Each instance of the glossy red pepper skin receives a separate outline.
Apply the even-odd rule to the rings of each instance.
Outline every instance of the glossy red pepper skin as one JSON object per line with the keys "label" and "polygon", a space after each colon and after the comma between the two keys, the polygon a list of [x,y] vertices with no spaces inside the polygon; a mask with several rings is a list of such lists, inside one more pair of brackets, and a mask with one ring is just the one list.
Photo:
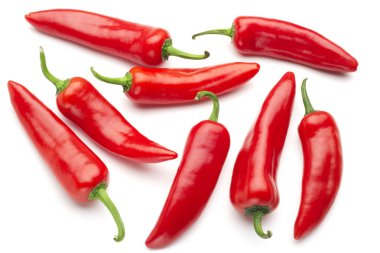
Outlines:
{"label": "glossy red pepper skin", "polygon": [[125,77],[119,78],[108,78],[101,75],[92,69],[93,74],[99,79],[111,83],[119,84],[124,86],[125,93],[133,102],[141,104],[172,104],[193,102],[198,91],[203,90],[207,90],[219,95],[232,91],[240,87],[245,83],[256,75],[260,68],[259,64],[253,63],[234,62],[236,63],[231,63],[202,68],[192,69],[179,69],[157,68],[133,67]]}
{"label": "glossy red pepper skin", "polygon": [[126,120],[117,109],[100,94],[91,83],[84,79],[79,77],[75,77],[64,81],[60,81],[50,74],[47,69],[45,55],[41,48],[41,64],[44,73],[58,88],[58,94],[56,98],[57,105],[61,113],[77,125],[96,142],[100,145],[113,153],[133,161],[139,162],[152,163],[160,162],[177,158],[177,153],[166,148],[150,140],[143,135]]}
{"label": "glossy red pepper skin", "polygon": [[118,234],[114,239],[120,242],[124,237],[124,225],[117,210],[105,190],[108,184],[109,178],[109,173],[107,168],[103,162],[80,140],[71,129],[40,101],[22,85],[12,81],[8,81],[8,88],[12,104],[17,115],[21,123],[41,155],[47,163],[58,180],[72,198],[80,202],[85,202],[95,199],[99,199],[109,210],[113,216],[117,224],[119,230]]}
{"label": "glossy red pepper skin", "polygon": [[79,202],[84,202],[88,201],[90,192],[97,186],[102,183],[108,183],[109,175],[107,168],[101,160],[73,133],[71,129],[24,87],[10,80],[8,86],[13,106],[22,124],[26,130],[29,136],[60,182],[71,196]]}
{"label": "glossy red pepper skin", "polygon": [[332,206],[338,192],[341,181],[343,164],[341,142],[338,127],[333,117],[329,113],[322,111],[312,111],[303,118],[298,128],[299,136],[301,141],[304,158],[304,172],[302,182],[302,192],[301,201],[296,221],[294,227],[294,238],[297,240],[303,238],[316,228],[323,220]]}
{"label": "glossy red pepper skin", "polygon": [[[357,70],[358,64],[357,60],[342,48],[322,35],[312,30],[292,23],[280,20],[258,17],[242,16],[235,19],[233,23],[233,27],[227,32],[222,34],[232,37],[232,42],[235,47],[241,54],[248,55],[265,56],[293,62],[324,70],[338,72],[353,72]],[[207,32],[198,34],[207,34]]]}
{"label": "glossy red pepper skin", "polygon": [[[168,49],[171,45],[170,35],[166,30],[126,21],[115,18],[80,10],[62,9],[55,9],[29,13],[25,17],[28,22],[40,31],[50,35],[68,40],[88,47],[144,65],[159,65],[171,55]],[[207,53],[198,59],[203,59],[209,57]]]}
{"label": "glossy red pepper skin", "polygon": [[139,162],[152,163],[160,162],[177,158],[177,153],[166,148],[150,140],[143,135],[126,120],[117,109],[112,106],[86,79],[76,77],[71,79],[66,89],[57,96],[57,105],[62,114],[72,121],[82,129],[86,133],[99,144],[114,153],[131,160]]}
{"label": "glossy red pepper skin", "polygon": [[194,126],[189,133],[183,154],[183,158],[180,164],[166,201],[159,218],[155,226],[146,241],[146,246],[150,248],[161,248],[171,243],[185,231],[190,225],[194,223],[199,216],[206,205],[211,195],[216,184],[229,149],[230,143],[230,139],[228,131],[222,124],[209,120],[205,120]]}
{"label": "glossy red pepper skin", "polygon": [[[279,200],[279,194],[276,183],[276,173],[278,164],[285,140],[290,120],[295,93],[295,78],[293,72],[287,72],[274,87],[269,94],[263,104],[261,111],[255,124],[249,132],[237,157],[234,167],[230,190],[230,200],[237,211],[243,214],[248,215],[253,217],[254,221],[260,222],[262,215],[273,211],[278,206]],[[256,231],[262,238],[269,238],[271,235],[270,231],[266,236],[261,232],[261,228],[255,226]],[[261,218],[255,218],[255,213],[261,212]]]}

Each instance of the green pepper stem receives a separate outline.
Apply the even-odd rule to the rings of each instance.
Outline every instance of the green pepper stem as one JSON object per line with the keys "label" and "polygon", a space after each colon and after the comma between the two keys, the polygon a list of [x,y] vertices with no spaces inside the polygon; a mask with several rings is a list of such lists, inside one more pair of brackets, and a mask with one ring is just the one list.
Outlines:
{"label": "green pepper stem", "polygon": [[194,54],[185,52],[175,48],[172,45],[172,41],[171,39],[167,39],[164,43],[163,47],[162,48],[162,58],[165,60],[167,60],[169,56],[174,56],[182,58],[196,60],[200,60],[208,58],[210,55],[211,54],[207,51],[204,51],[204,54]]}
{"label": "green pepper stem", "polygon": [[261,238],[266,239],[270,238],[272,236],[272,232],[268,230],[267,233],[264,232],[262,228],[262,222],[261,224],[262,218],[263,216],[270,212],[270,211],[269,207],[265,206],[252,206],[254,207],[247,208],[245,212],[245,214],[252,217],[253,225],[256,232]]}
{"label": "green pepper stem", "polygon": [[218,121],[219,113],[219,101],[217,96],[213,93],[209,91],[202,91],[198,92],[195,98],[196,100],[200,100],[201,98],[205,97],[205,96],[210,98],[213,102],[213,109],[209,118],[209,120],[217,122]]}
{"label": "green pepper stem", "polygon": [[70,79],[63,80],[59,79],[50,73],[50,72],[47,67],[45,54],[43,49],[44,48],[40,47],[40,61],[41,69],[44,75],[48,80],[54,84],[57,90],[56,93],[56,95],[60,94],[68,85]]}
{"label": "green pepper stem", "polygon": [[132,85],[132,77],[131,73],[128,72],[124,75],[126,76],[113,78],[111,77],[107,77],[100,74],[94,70],[94,67],[91,67],[90,69],[92,73],[97,79],[107,83],[118,85],[120,85],[123,87],[123,91],[127,93],[130,89]]}
{"label": "green pepper stem", "polygon": [[232,38],[234,34],[234,30],[232,26],[231,28],[217,29],[210,30],[202,32],[192,35],[192,39],[194,40],[195,39],[199,36],[211,34],[222,35],[224,35]]}
{"label": "green pepper stem", "polygon": [[264,233],[263,231],[261,222],[262,218],[265,214],[263,211],[257,211],[255,212],[254,212],[252,217],[253,221],[253,224],[256,232],[261,238],[266,239],[270,238],[272,236],[272,232],[268,230],[267,233]]}
{"label": "green pepper stem", "polygon": [[307,78],[305,78],[302,83],[301,90],[303,102],[305,109],[305,115],[307,115],[314,112],[315,111],[311,103],[307,93],[306,86]]}
{"label": "green pepper stem", "polygon": [[105,205],[112,215],[116,223],[118,229],[118,233],[114,238],[115,241],[119,242],[123,240],[125,235],[125,230],[123,222],[117,209],[107,193],[106,190],[107,185],[104,182],[93,189],[89,196],[89,200],[97,199],[99,200]]}

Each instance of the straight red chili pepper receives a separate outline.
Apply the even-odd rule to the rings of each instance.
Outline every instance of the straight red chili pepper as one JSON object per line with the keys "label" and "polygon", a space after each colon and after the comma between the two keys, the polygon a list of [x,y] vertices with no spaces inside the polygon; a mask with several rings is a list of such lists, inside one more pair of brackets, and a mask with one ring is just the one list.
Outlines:
{"label": "straight red chili pepper", "polygon": [[264,102],[262,108],[255,125],[249,132],[237,157],[234,167],[230,190],[230,199],[235,209],[241,213],[252,217],[255,230],[258,235],[264,239],[272,237],[271,230],[264,234],[261,224],[261,220],[264,215],[275,210],[279,202],[279,193],[276,184],[276,173],[280,157],[285,140],[290,120],[295,93],[295,78],[293,72],[287,72],[273,88]]}
{"label": "straight red chili pepper", "polygon": [[342,158],[342,151],[339,131],[336,123],[334,119],[329,113],[322,111],[315,111],[311,104],[306,91],[306,78],[302,85],[302,96],[305,108],[305,115],[298,128],[304,156],[304,172],[302,182],[302,193],[300,207],[294,227],[294,238],[297,240],[302,238],[308,234],[318,226],[323,220],[332,206],[338,192],[341,180],[343,163]]}
{"label": "straight red chili pepper", "polygon": [[227,129],[221,124],[217,122],[218,118],[219,106],[217,98],[213,93],[205,91],[197,93],[197,99],[207,96],[213,100],[214,109],[209,119],[199,123],[192,128],[189,134],[185,148],[183,153],[183,157],[172,185],[168,196],[159,218],[155,226],[146,241],[147,248],[159,248],[168,245],[184,232],[200,215],[212,193],[217,181],[228,152],[230,144],[230,138]]}
{"label": "straight red chili pepper", "polygon": [[193,102],[198,91],[203,90],[208,90],[218,95],[235,90],[250,79],[254,77],[259,70],[260,66],[255,63],[248,63],[237,62],[202,68],[188,69],[151,68],[139,67],[133,67],[124,77],[118,78],[113,78],[105,77],[96,72],[92,67],[91,70],[95,77],[105,82],[115,84],[122,85],[124,89],[125,94],[134,102],[142,104],[169,104]]}
{"label": "straight red chili pepper", "polygon": [[60,111],[64,115],[77,125],[95,141],[108,150],[116,154],[134,161],[150,163],[159,162],[176,158],[178,154],[173,151],[169,150],[145,137],[126,120],[117,109],[113,106],[96,90],[94,86],[84,79],[79,77],[64,80],[60,80],[52,75],[47,68],[45,54],[41,47],[40,52],[41,68],[45,77],[55,85],[57,89],[57,104]]}
{"label": "straight red chili pepper", "polygon": [[72,198],[80,202],[85,202],[95,199],[99,199],[108,208],[116,222],[118,229],[118,235],[113,239],[120,242],[124,237],[124,226],[117,209],[107,194],[106,189],[109,179],[109,173],[107,168],[101,160],[75,135],[73,131],[40,101],[23,86],[13,81],[8,81],[8,87],[12,104],[19,119],[30,138],[59,181]]}
{"label": "straight red chili pepper", "polygon": [[232,38],[232,43],[241,54],[248,55],[266,56],[303,64],[314,68],[338,72],[352,72],[357,70],[358,63],[356,59],[339,46],[320,34],[307,28],[288,22],[280,20],[258,17],[241,16],[235,19],[231,28],[211,30],[203,32],[193,35],[193,39],[201,35],[208,34],[218,34],[228,36]]}
{"label": "straight red chili pepper", "polygon": [[203,55],[197,55],[184,52],[174,48],[169,34],[166,30],[126,21],[115,18],[80,10],[62,9],[54,9],[29,13],[25,17],[28,22],[40,31],[53,36],[58,37],[113,55],[144,65],[159,65],[170,56],[175,56],[188,59],[193,59],[198,60],[207,58],[209,54],[206,50]]}

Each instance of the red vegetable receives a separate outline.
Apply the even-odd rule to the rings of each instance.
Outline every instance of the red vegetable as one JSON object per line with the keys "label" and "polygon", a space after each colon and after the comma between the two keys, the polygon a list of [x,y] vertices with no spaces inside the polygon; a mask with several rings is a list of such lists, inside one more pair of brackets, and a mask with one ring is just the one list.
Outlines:
{"label": "red vegetable", "polygon": [[203,90],[207,90],[219,95],[236,89],[244,83],[256,75],[260,67],[257,63],[243,63],[237,62],[209,67],[194,69],[178,69],[156,68],[133,67],[124,77],[118,78],[111,78],[102,76],[91,68],[91,70],[95,77],[108,83],[123,85],[125,94],[136,103],[147,104],[171,104],[178,103],[193,102],[198,91]]}
{"label": "red vegetable", "polygon": [[159,162],[176,158],[177,154],[148,139],[135,129],[94,87],[85,79],[78,77],[64,80],[60,80],[53,76],[47,69],[45,55],[41,47],[40,52],[41,67],[44,74],[57,88],[57,104],[60,112],[76,124],[93,139],[102,146],[114,153],[134,161],[145,162]]}
{"label": "red vegetable", "polygon": [[247,17],[243,16],[235,19],[231,28],[225,29],[210,30],[193,35],[193,39],[200,35],[209,34],[219,34],[228,36],[232,38],[232,43],[241,54],[250,55],[266,56],[294,62],[320,69],[339,72],[352,72],[357,70],[358,63],[356,59],[339,46],[316,32],[304,27],[284,21],[258,17]]}
{"label": "red vegetable", "polygon": [[212,193],[217,181],[228,152],[230,144],[230,139],[228,131],[224,126],[217,122],[219,107],[217,97],[211,92],[202,91],[197,94],[197,99],[207,96],[213,99],[214,107],[213,111],[209,119],[201,122],[194,126],[191,130],[183,153],[183,157],[172,185],[168,196],[159,218],[154,228],[146,241],[147,248],[158,248],[166,246],[173,241],[189,227],[200,215]]}
{"label": "red vegetable", "polygon": [[322,111],[315,111],[311,104],[306,91],[306,78],[302,85],[302,95],[306,113],[298,128],[299,134],[301,140],[304,157],[304,171],[302,183],[302,193],[301,202],[297,218],[294,227],[294,239],[300,239],[305,236],[318,226],[323,220],[333,203],[339,189],[342,175],[342,152],[339,131],[335,121],[329,113]]}
{"label": "red vegetable", "polygon": [[172,41],[169,34],[166,30],[130,22],[98,14],[79,10],[61,9],[47,10],[30,13],[24,17],[29,23],[42,32],[71,41],[113,55],[144,65],[156,65],[160,64],[170,56],[176,56],[189,59],[203,59],[208,58],[209,54],[206,50],[204,55],[197,55],[186,53],[172,47]]}
{"label": "red vegetable", "polygon": [[120,242],[124,237],[124,225],[116,208],[107,194],[106,189],[108,184],[109,176],[108,170],[102,161],[76,136],[72,130],[41,102],[23,86],[13,81],[9,81],[8,85],[11,101],[20,121],[31,139],[41,155],[46,161],[57,178],[72,198],[80,202],[85,202],[95,199],[102,201],[112,214],[118,226],[118,234],[114,239]]}
{"label": "red vegetable", "polygon": [[261,220],[264,215],[275,210],[279,202],[279,195],[276,183],[276,173],[280,157],[285,140],[290,120],[295,93],[295,80],[293,72],[288,72],[282,78],[273,88],[264,102],[262,108],[255,125],[248,134],[235,162],[230,190],[230,198],[234,207],[241,213],[252,217],[256,233],[263,238],[270,238],[272,234],[270,231],[264,233],[261,226]]}

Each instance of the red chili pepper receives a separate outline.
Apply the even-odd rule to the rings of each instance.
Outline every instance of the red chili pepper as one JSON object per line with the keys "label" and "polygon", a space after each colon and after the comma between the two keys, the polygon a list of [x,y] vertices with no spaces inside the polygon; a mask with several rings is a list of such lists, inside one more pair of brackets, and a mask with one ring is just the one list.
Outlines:
{"label": "red chili pepper", "polygon": [[209,54],[206,50],[203,55],[197,55],[184,52],[174,48],[169,34],[166,30],[130,22],[98,14],[79,10],[59,9],[47,10],[30,13],[24,17],[29,23],[42,32],[71,41],[113,55],[144,65],[159,65],[170,56],[175,56],[188,59],[193,59],[198,60],[207,58]]}
{"label": "red chili pepper", "polygon": [[60,112],[76,124],[94,140],[109,151],[134,161],[151,163],[163,161],[176,158],[178,154],[173,151],[169,150],[145,137],[128,122],[115,107],[114,107],[96,90],[94,86],[84,79],[79,77],[64,80],[60,80],[52,75],[47,68],[45,54],[41,47],[40,52],[41,67],[44,75],[49,80],[57,87],[57,104]]}
{"label": "red chili pepper", "polygon": [[279,200],[279,195],[276,183],[276,173],[280,157],[285,140],[290,120],[295,93],[295,78],[293,72],[288,72],[282,78],[273,88],[264,102],[262,108],[255,125],[249,132],[235,162],[231,184],[230,193],[230,198],[234,207],[241,213],[252,217],[255,230],[258,235],[263,238],[270,238],[272,234],[271,231],[264,233],[261,226],[261,220],[264,215],[273,211],[278,206]]}
{"label": "red chili pepper", "polygon": [[109,176],[108,170],[102,161],[75,135],[73,131],[40,101],[23,86],[13,81],[8,81],[8,87],[12,104],[19,119],[32,141],[59,181],[70,195],[71,197],[80,202],[85,202],[95,199],[99,199],[108,208],[116,222],[118,229],[118,235],[113,239],[120,242],[124,237],[124,226],[118,211],[106,192],[106,188],[108,184]]}
{"label": "red chili pepper", "polygon": [[358,63],[356,59],[339,46],[316,32],[304,27],[295,24],[280,20],[257,17],[249,17],[243,16],[235,19],[231,28],[211,30],[203,32],[193,35],[193,39],[200,35],[209,34],[218,34],[228,36],[232,38],[232,43],[241,54],[250,55],[266,56],[294,62],[320,69],[339,72],[352,72],[357,70]]}
{"label": "red chili pepper", "polygon": [[219,106],[217,97],[212,92],[202,91],[197,94],[197,99],[207,96],[213,100],[214,108],[209,120],[202,121],[193,127],[190,132],[183,154],[183,158],[180,164],[165,204],[163,208],[160,216],[154,228],[146,241],[147,248],[158,248],[166,246],[173,241],[189,227],[200,215],[212,193],[217,181],[228,152],[230,144],[230,138],[227,129],[221,124],[217,122],[218,118]]}
{"label": "red chili pepper", "polygon": [[322,111],[315,111],[311,104],[306,91],[306,78],[302,85],[302,96],[305,108],[305,115],[298,128],[304,156],[304,171],[302,183],[302,194],[300,206],[297,218],[294,227],[294,238],[297,240],[305,236],[318,226],[323,220],[335,200],[340,185],[342,174],[342,151],[340,137],[338,128],[334,119],[329,113]]}
{"label": "red chili pepper", "polygon": [[144,104],[168,104],[192,102],[198,91],[203,90],[207,90],[219,95],[237,89],[244,83],[256,75],[260,67],[257,63],[245,63],[237,62],[209,67],[193,69],[177,69],[155,68],[133,67],[124,77],[118,78],[114,78],[104,77],[91,68],[93,75],[100,80],[109,83],[122,85],[125,93],[133,102]]}

